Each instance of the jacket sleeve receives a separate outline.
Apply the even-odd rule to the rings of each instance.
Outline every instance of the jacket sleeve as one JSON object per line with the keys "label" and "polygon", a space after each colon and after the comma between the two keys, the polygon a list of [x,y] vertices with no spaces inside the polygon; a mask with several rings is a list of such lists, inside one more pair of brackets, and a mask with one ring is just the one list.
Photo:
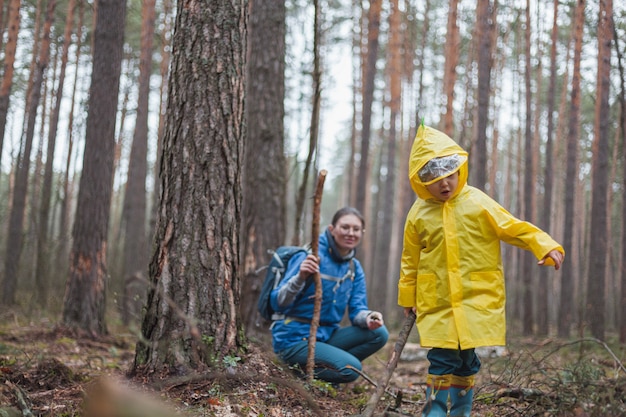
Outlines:
{"label": "jacket sleeve", "polygon": [[351,293],[348,306],[348,314],[352,324],[359,326],[363,324],[362,320],[364,316],[358,313],[361,313],[365,311],[369,313],[367,301],[367,293],[365,275],[362,267],[356,259],[354,261],[355,275]]}
{"label": "jacket sleeve", "polygon": [[404,239],[401,261],[400,275],[398,285],[398,304],[402,307],[412,307],[416,306],[416,297],[417,275],[421,249],[418,238],[418,234],[412,221],[414,217],[414,210],[410,210],[405,224]]}
{"label": "jacket sleeve", "polygon": [[[550,251],[555,250],[564,253],[563,247],[558,243],[548,234],[533,224],[529,222],[518,219],[501,206],[496,201],[491,201],[487,212],[500,240],[508,244],[513,245],[533,253],[538,260],[543,259]],[[546,265],[554,265],[552,259],[546,259]]]}

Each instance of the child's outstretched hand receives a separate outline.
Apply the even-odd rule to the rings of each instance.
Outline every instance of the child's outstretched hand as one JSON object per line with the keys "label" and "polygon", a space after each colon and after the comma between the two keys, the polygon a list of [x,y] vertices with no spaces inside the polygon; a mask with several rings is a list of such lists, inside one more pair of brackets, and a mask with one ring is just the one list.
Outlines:
{"label": "child's outstretched hand", "polygon": [[557,270],[561,268],[560,267],[564,259],[564,254],[559,251],[555,249],[551,251],[545,256],[545,257],[538,262],[538,265],[544,265],[548,259],[551,259],[555,269]]}

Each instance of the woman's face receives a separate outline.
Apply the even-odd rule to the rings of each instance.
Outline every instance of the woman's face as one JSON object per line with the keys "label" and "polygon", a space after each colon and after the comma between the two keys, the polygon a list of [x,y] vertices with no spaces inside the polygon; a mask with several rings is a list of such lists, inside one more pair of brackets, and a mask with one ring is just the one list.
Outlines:
{"label": "woman's face", "polygon": [[351,250],[356,248],[360,242],[364,232],[362,223],[359,217],[353,214],[348,214],[343,216],[337,221],[335,225],[330,225],[329,229],[341,254],[344,255],[348,254]]}

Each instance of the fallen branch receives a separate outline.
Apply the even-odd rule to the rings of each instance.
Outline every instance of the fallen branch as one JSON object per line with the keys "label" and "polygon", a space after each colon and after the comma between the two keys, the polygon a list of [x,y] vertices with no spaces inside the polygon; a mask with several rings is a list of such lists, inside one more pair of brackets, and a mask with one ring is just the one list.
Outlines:
{"label": "fallen branch", "polygon": [[396,367],[402,351],[407,341],[409,335],[415,323],[416,317],[415,313],[411,311],[406,318],[394,347],[391,358],[388,361],[385,369],[385,373],[374,394],[370,399],[362,416],[365,417],[372,417],[374,411],[380,399],[385,391],[391,377]]}
{"label": "fallen branch", "polygon": [[583,338],[561,344],[556,348],[547,354],[543,357],[542,361],[564,347],[586,342],[593,342],[599,344],[604,347],[606,351],[610,354],[617,365],[619,369],[626,373],[626,368],[615,354],[605,342],[599,339],[595,338]]}
{"label": "fallen branch", "polygon": [[24,417],[32,417],[34,416],[30,408],[29,403],[31,402],[26,393],[18,386],[14,384],[9,381],[5,381],[5,383],[14,393],[17,399],[17,402]]}

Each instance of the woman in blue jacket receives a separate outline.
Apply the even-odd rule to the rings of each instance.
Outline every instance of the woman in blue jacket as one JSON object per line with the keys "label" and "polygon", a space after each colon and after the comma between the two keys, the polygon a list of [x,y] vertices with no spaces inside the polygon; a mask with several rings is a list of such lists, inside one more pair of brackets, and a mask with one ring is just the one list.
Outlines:
{"label": "woman in blue jacket", "polygon": [[[362,239],[365,228],[364,217],[353,207],[344,207],[335,213],[331,224],[319,238],[319,260],[313,255],[304,253],[295,255],[289,262],[285,275],[279,286],[271,294],[271,303],[274,310],[283,316],[272,324],[273,345],[274,351],[286,364],[299,366],[304,371],[307,362],[310,325],[313,315],[315,287],[312,283],[312,274],[319,272],[322,284],[322,300],[319,326],[316,335],[315,358],[315,377],[331,383],[347,383],[357,379],[362,368],[361,362],[384,346],[389,336],[381,313],[368,309],[365,277],[361,264],[355,257],[356,248]],[[339,327],[347,307],[351,326]]]}

